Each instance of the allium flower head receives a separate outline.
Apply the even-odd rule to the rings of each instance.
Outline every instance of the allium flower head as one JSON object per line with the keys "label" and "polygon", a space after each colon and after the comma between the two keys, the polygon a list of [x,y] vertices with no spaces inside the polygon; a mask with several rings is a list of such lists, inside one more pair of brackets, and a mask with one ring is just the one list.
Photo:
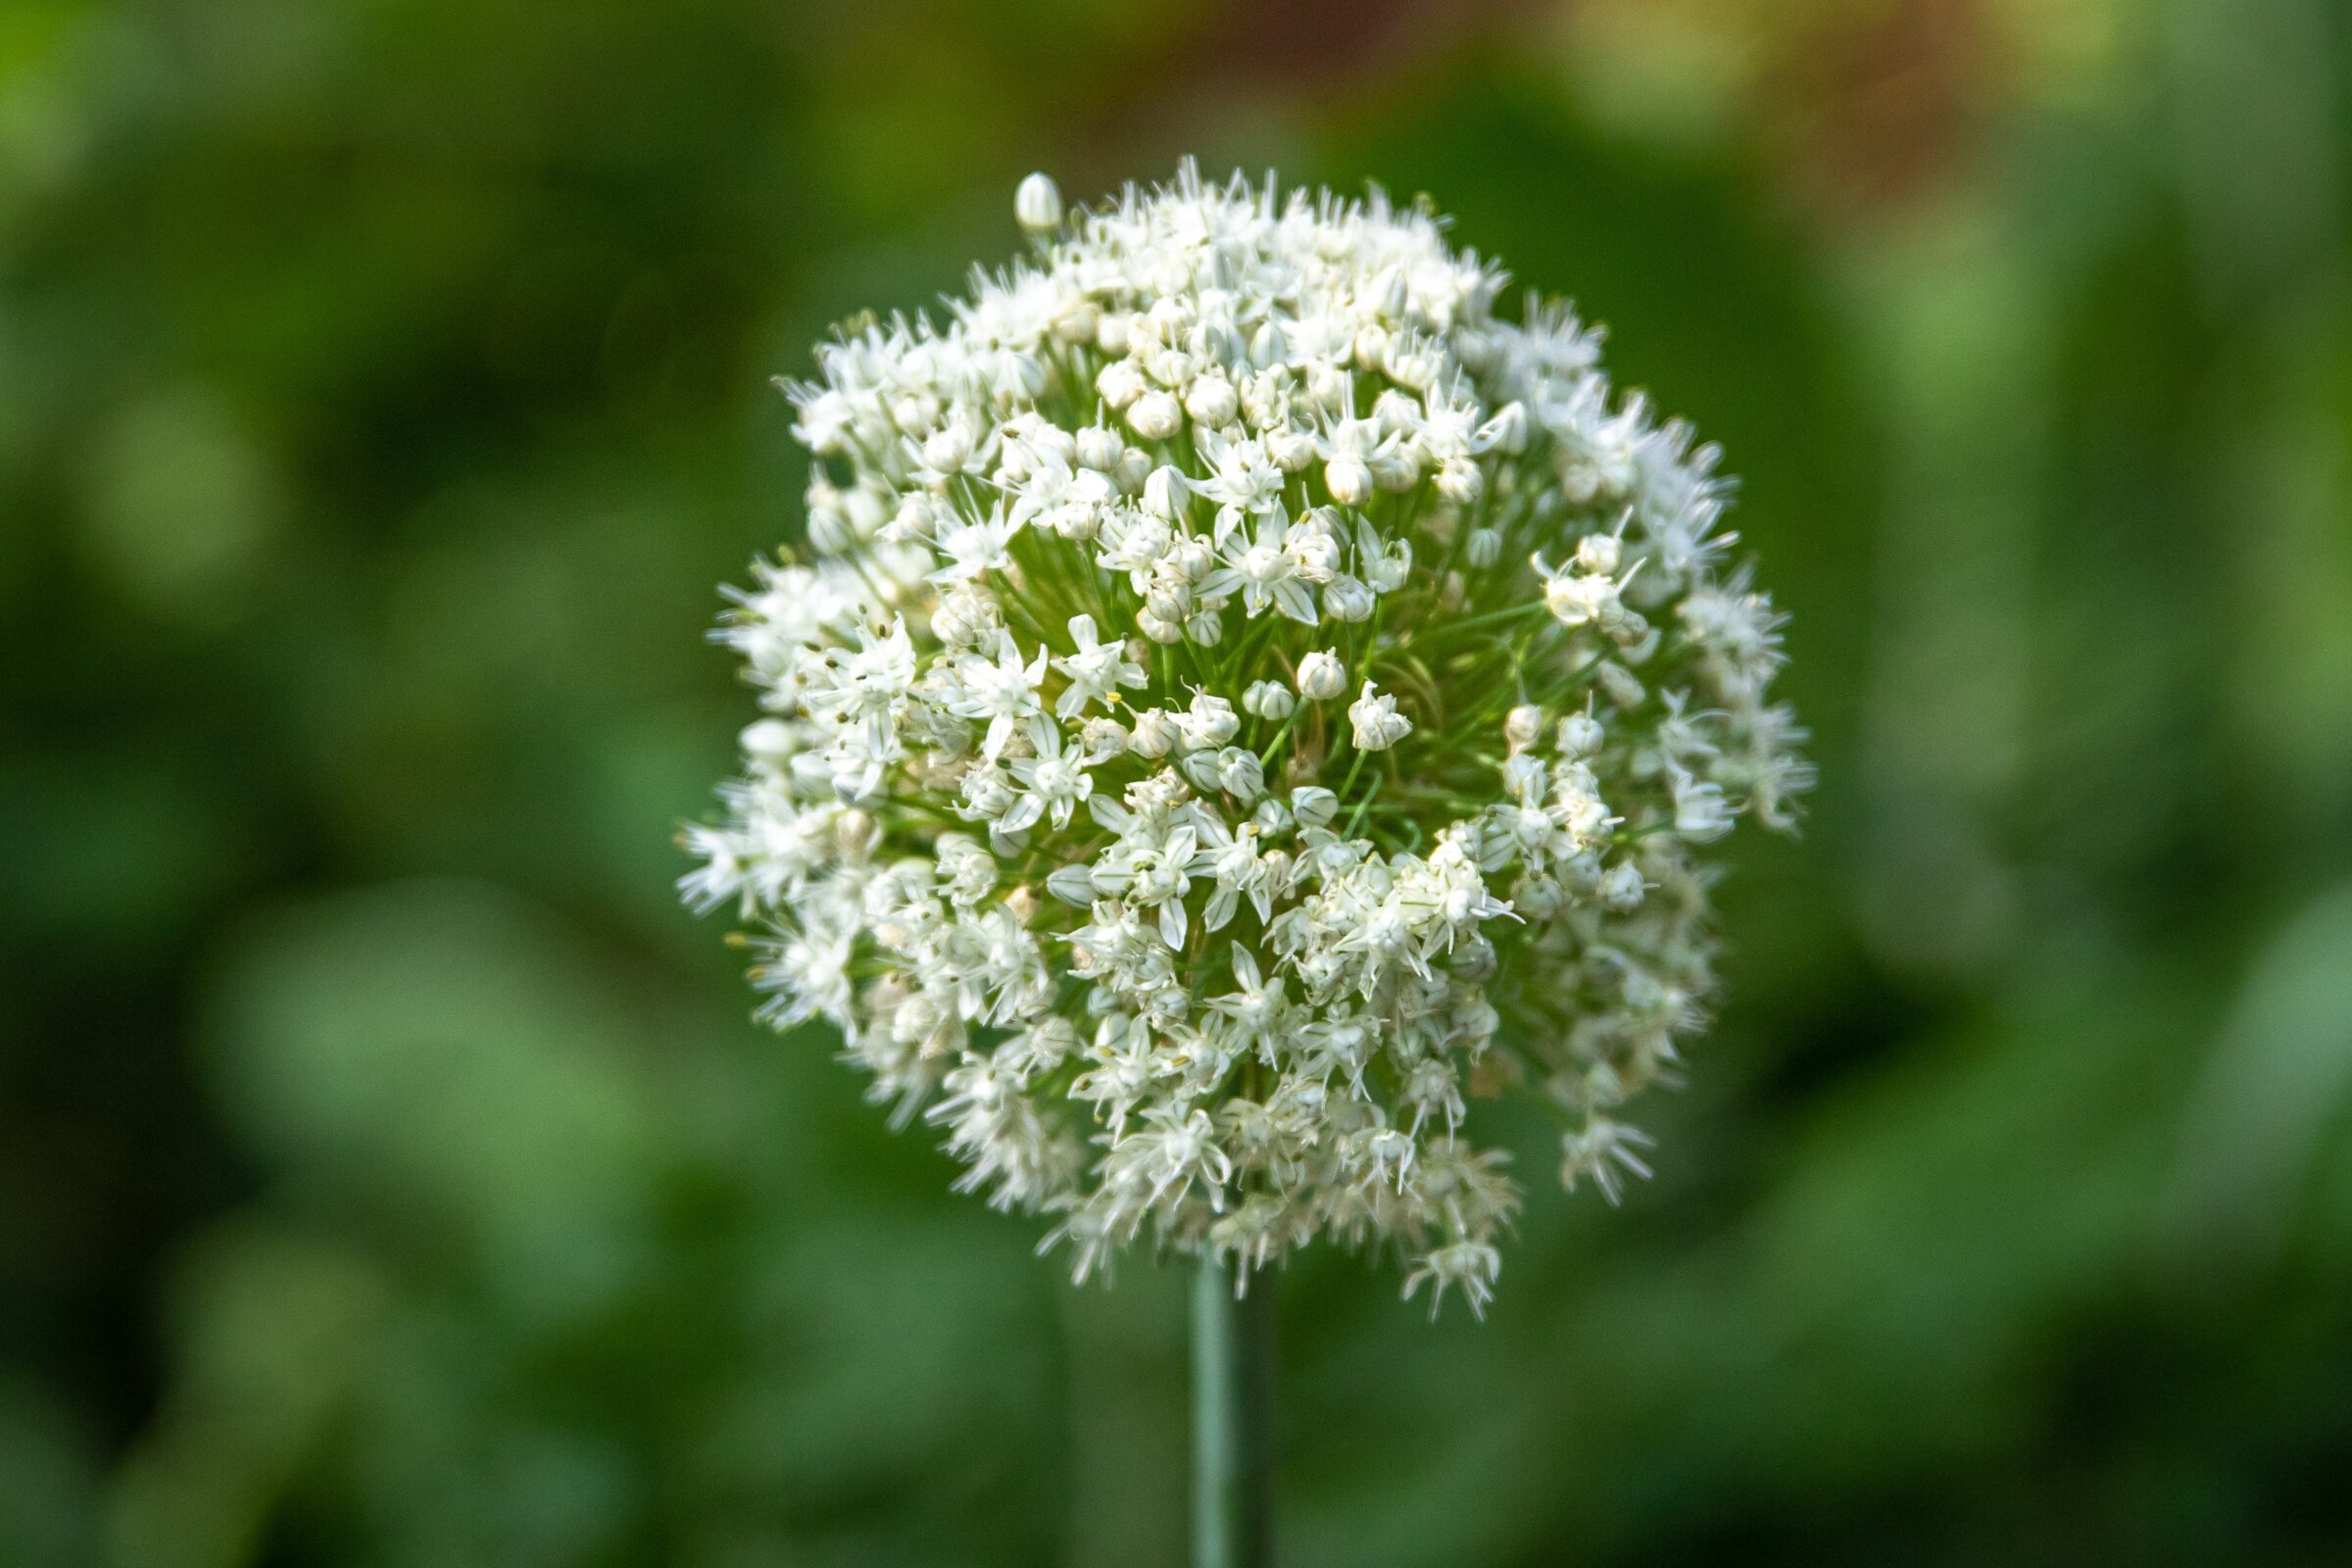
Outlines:
{"label": "allium flower head", "polygon": [[824,1018],[902,1121],[920,1113],[996,1205],[1043,1212],[1081,1279],[1138,1237],[1258,1269],[1320,1237],[1392,1249],[1418,1285],[1487,1302],[1517,1196],[1498,1151],[1476,1142],[1476,1101],[1524,1094],[1560,1120],[1563,1182],[1615,1196],[1649,1145],[1622,1108],[1674,1062],[1711,986],[1705,849],[1743,815],[1784,830],[1808,777],[1793,717],[1770,701],[1783,618],[1727,555],[1717,453],[1604,379],[1596,332],[1556,302],[1497,314],[1505,278],[1423,210],[1197,178],[1188,167],[1172,185],[1067,214],[1052,181],[1032,175],[1016,202],[1036,258],[975,280],[945,318],[862,326],[819,348],[817,378],[792,388],[797,434],[814,455],[805,557],[759,564],[720,631],[762,698],[719,824],[690,829],[689,901],[750,921],[775,1024]]}

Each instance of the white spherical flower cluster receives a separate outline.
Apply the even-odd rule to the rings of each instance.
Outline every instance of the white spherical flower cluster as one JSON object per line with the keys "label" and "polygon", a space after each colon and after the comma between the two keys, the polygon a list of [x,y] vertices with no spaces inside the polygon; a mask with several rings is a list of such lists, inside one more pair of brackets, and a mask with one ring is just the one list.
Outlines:
{"label": "white spherical flower cluster", "polygon": [[1743,815],[1785,829],[1808,777],[1791,712],[1770,701],[1783,618],[1726,557],[1717,453],[1604,379],[1594,332],[1554,302],[1497,315],[1504,278],[1421,209],[1197,179],[1188,168],[1172,185],[1067,215],[1052,181],[1032,175],[1015,204],[1036,259],[976,279],[947,319],[865,324],[818,350],[819,378],[790,390],[813,457],[805,558],[760,564],[720,630],[762,696],[721,823],[690,829],[689,900],[750,920],[775,1024],[828,1019],[902,1121],[921,1112],[996,1204],[1045,1212],[1082,1279],[1138,1236],[1260,1269],[1319,1237],[1394,1248],[1417,1286],[1488,1301],[1517,1192],[1467,1122],[1470,1102],[1516,1090],[1560,1118],[1563,1181],[1615,1196],[1648,1143],[1620,1109],[1672,1066],[1710,988],[1706,847]]}

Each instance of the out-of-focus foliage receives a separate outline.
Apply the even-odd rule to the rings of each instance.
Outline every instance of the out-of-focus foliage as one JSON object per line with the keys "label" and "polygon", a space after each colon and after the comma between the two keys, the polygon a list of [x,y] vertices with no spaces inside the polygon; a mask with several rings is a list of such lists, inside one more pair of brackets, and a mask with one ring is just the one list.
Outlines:
{"label": "out-of-focus foliage", "polygon": [[859,305],[923,305],[971,258],[1010,251],[1012,182],[1041,166],[1077,195],[1168,171],[1177,156],[1437,194],[1470,242],[1613,324],[1611,363],[1725,442],[1792,631],[1791,696],[1816,726],[1825,781],[1801,845],[1751,847],[1727,892],[1731,996],[1663,1120],[1660,1178],[1619,1210],[1538,1193],[1491,1321],[1427,1322],[1344,1256],[1286,1278],[1285,1556],[1301,1565],[1709,1561],[2325,1563],[2352,1539],[2352,521],[2347,506],[2346,24],[2323,0],[1585,0],[1561,8],[528,3],[523,0],[18,0],[0,20],[0,1564],[218,1565],[1171,1563],[1183,1539],[1182,1282],[1145,1266],[1087,1293],[1028,1258],[1029,1229],[947,1194],[948,1162],[865,1112],[819,1041],[752,1027],[730,965],[671,901],[668,824],[699,811],[749,708],[701,637],[719,582],[791,529],[799,479],[767,377]]}

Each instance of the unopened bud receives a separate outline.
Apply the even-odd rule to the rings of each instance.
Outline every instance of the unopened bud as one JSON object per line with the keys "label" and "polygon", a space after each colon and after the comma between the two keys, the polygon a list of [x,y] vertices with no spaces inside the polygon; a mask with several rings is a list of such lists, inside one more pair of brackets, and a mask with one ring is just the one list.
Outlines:
{"label": "unopened bud", "polygon": [[1050,231],[1059,226],[1063,214],[1062,198],[1054,179],[1041,172],[1031,173],[1022,179],[1016,191],[1015,210],[1017,220],[1023,228],[1034,234]]}
{"label": "unopened bud", "polygon": [[1243,701],[1244,710],[1256,717],[1277,721],[1290,717],[1296,707],[1296,698],[1290,689],[1274,681],[1261,680],[1252,684],[1245,693]]}
{"label": "unopened bud", "polygon": [[1337,816],[1338,796],[1331,790],[1320,786],[1304,786],[1293,791],[1290,800],[1291,813],[1302,827],[1325,826]]}
{"label": "unopened bud", "polygon": [[1174,396],[1164,391],[1155,390],[1142,394],[1127,412],[1128,420],[1139,435],[1151,440],[1161,440],[1173,435],[1183,422],[1183,411]]}
{"label": "unopened bud", "polygon": [[1576,558],[1578,565],[1586,571],[1603,576],[1612,575],[1618,570],[1622,555],[1621,541],[1612,534],[1595,533],[1585,536],[1579,545]]}
{"label": "unopened bud", "polygon": [[1335,501],[1346,506],[1360,506],[1370,499],[1374,491],[1374,479],[1370,467],[1360,460],[1352,458],[1340,458],[1327,463],[1324,472],[1326,483]]}
{"label": "unopened bud", "polygon": [[1310,701],[1327,701],[1338,697],[1347,689],[1347,671],[1335,653],[1318,649],[1301,657],[1295,681],[1299,695]]}
{"label": "unopened bud", "polygon": [[1340,575],[1322,589],[1323,609],[1335,619],[1346,622],[1359,622],[1369,618],[1374,609],[1374,594],[1364,583],[1350,576]]}

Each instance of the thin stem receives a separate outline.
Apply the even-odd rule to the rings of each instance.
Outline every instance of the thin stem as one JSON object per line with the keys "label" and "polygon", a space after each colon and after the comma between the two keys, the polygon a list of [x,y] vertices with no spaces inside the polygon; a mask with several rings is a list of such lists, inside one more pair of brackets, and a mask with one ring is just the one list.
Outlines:
{"label": "thin stem", "polygon": [[1516,619],[1523,619],[1547,611],[1547,604],[1540,601],[1459,619],[1446,619],[1437,621],[1429,633],[1430,641],[1441,643],[1455,634],[1486,625]]}
{"label": "thin stem", "polygon": [[1220,1262],[1205,1254],[1198,1264],[1193,1302],[1194,1381],[1194,1568],[1271,1568],[1275,1354],[1272,1280],[1260,1273],[1247,1297],[1236,1298],[1231,1272]]}
{"label": "thin stem", "polygon": [[[1351,838],[1385,782],[1387,775],[1383,774],[1376,776],[1350,817],[1342,835],[1343,838]],[[1359,766],[1365,754],[1359,753],[1357,760]],[[1349,776],[1351,782],[1353,775],[1352,768]]]}
{"label": "thin stem", "polygon": [[1258,758],[1262,769],[1270,766],[1276,751],[1289,735],[1307,706],[1307,700],[1301,698],[1291,713],[1282,722]]}

